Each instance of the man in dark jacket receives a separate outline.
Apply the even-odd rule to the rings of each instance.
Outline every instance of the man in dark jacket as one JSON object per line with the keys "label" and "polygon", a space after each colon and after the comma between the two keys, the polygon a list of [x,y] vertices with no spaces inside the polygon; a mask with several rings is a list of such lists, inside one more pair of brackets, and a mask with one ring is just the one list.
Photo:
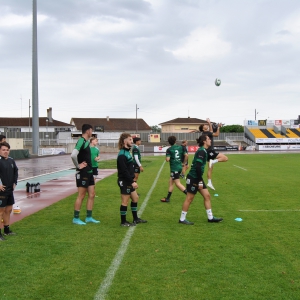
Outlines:
{"label": "man in dark jacket", "polygon": [[[120,213],[121,217],[121,226],[126,227],[134,226],[139,223],[145,223],[148,221],[142,219],[138,217],[137,212],[138,199],[139,199],[136,189],[138,188],[138,184],[134,180],[135,176],[134,171],[134,166],[133,159],[130,152],[133,142],[131,135],[127,133],[122,133],[120,136],[118,146],[120,151],[119,151],[117,159],[118,179],[118,186],[120,187],[121,199]],[[126,218],[129,199],[133,200],[130,203],[133,219],[133,223],[128,222]]]}
{"label": "man in dark jacket", "polygon": [[[16,165],[14,160],[9,156],[10,149],[10,145],[6,142],[2,142],[0,145],[0,221],[3,220],[4,230],[4,235],[14,235],[15,233],[11,231],[9,227],[10,221],[10,216],[14,202],[14,197],[13,192],[17,184],[18,174],[18,169]],[[1,231],[2,227],[2,222],[0,222],[0,241],[6,240],[3,236]]]}

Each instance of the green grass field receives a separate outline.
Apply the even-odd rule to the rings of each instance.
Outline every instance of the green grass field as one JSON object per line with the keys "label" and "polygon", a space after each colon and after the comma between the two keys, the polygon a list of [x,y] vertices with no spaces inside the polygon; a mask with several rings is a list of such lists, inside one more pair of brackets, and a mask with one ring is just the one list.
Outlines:
{"label": "green grass field", "polygon": [[[140,224],[133,228],[120,227],[120,198],[116,174],[102,180],[96,186],[96,195],[93,217],[101,220],[101,224],[72,225],[75,194],[51,206],[12,225],[12,230],[18,233],[0,244],[1,254],[1,270],[0,299],[128,299],[270,299],[300,299],[299,217],[300,213],[299,180],[300,154],[269,154],[248,155],[230,154],[228,162],[214,165],[213,181],[216,191],[211,192],[214,216],[225,218],[220,224],[208,223],[201,195],[197,195],[187,216],[188,220],[195,222],[193,226],[178,224],[185,195],[175,188],[170,203],[162,203],[158,200],[167,194],[170,167],[166,162],[158,179],[158,173],[164,162],[164,156],[143,157],[144,172],[140,175],[138,191],[140,195],[139,208],[143,207],[142,218],[148,220],[148,224]],[[115,160],[102,164],[115,169]],[[119,260],[115,260],[115,255],[120,252]],[[242,218],[243,222],[236,222],[235,218]],[[127,218],[132,221],[130,209]],[[105,287],[101,286],[102,281],[108,282]],[[85,216],[84,206],[80,215]]]}

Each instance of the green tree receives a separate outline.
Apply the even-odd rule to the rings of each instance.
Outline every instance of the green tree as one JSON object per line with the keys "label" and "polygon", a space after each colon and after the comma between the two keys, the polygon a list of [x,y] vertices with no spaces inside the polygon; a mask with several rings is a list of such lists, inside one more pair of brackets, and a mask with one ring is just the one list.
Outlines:
{"label": "green tree", "polygon": [[157,125],[153,125],[155,126],[150,126],[153,133],[161,133],[161,128]]}
{"label": "green tree", "polygon": [[241,125],[227,125],[225,126],[224,126],[220,128],[220,132],[224,132],[239,133],[244,132],[244,127]]}

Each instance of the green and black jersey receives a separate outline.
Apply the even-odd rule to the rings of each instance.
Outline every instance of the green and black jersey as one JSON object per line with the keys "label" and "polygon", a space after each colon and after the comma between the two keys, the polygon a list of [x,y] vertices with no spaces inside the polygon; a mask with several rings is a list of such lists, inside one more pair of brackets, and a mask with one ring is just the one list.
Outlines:
{"label": "green and black jersey", "polygon": [[117,159],[118,179],[118,181],[124,181],[127,183],[131,184],[135,181],[133,180],[135,176],[134,171],[133,159],[129,149],[125,148],[123,148],[119,151]]}
{"label": "green and black jersey", "polygon": [[170,157],[170,168],[171,172],[181,172],[182,170],[182,158],[186,153],[181,146],[175,144],[167,149],[166,153],[166,157]]}
{"label": "green and black jersey", "polygon": [[[135,167],[139,167],[141,164],[141,155],[139,147],[136,145],[134,145],[132,149],[133,161]],[[135,157],[137,154],[138,162],[136,161]],[[139,161],[140,165],[138,163]]]}
{"label": "green and black jersey", "polygon": [[202,177],[203,175],[207,159],[207,152],[205,148],[204,147],[200,147],[195,154],[193,160],[190,170],[188,174],[190,176],[199,180],[199,181],[203,181]]}
{"label": "green and black jersey", "polygon": [[77,142],[75,148],[75,149],[79,151],[77,158],[78,164],[80,164],[85,161],[87,164],[88,165],[84,168],[79,170],[82,171],[92,172],[91,152],[90,150],[89,141],[85,140],[82,136]]}

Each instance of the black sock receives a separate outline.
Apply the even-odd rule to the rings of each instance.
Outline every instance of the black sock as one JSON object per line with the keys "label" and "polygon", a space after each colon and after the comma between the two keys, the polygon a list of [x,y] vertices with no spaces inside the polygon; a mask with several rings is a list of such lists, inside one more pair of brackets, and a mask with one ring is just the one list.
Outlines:
{"label": "black sock", "polygon": [[172,192],[168,192],[167,199],[171,199],[170,198],[172,194]]}
{"label": "black sock", "polygon": [[125,206],[121,205],[120,207],[121,223],[125,223],[126,222],[127,206]]}
{"label": "black sock", "polygon": [[138,206],[137,202],[135,203],[136,202],[131,202],[131,209],[133,217],[134,220],[138,219],[137,212],[137,204]]}
{"label": "black sock", "polygon": [[4,233],[7,233],[5,234],[9,233],[9,225],[4,225]]}

